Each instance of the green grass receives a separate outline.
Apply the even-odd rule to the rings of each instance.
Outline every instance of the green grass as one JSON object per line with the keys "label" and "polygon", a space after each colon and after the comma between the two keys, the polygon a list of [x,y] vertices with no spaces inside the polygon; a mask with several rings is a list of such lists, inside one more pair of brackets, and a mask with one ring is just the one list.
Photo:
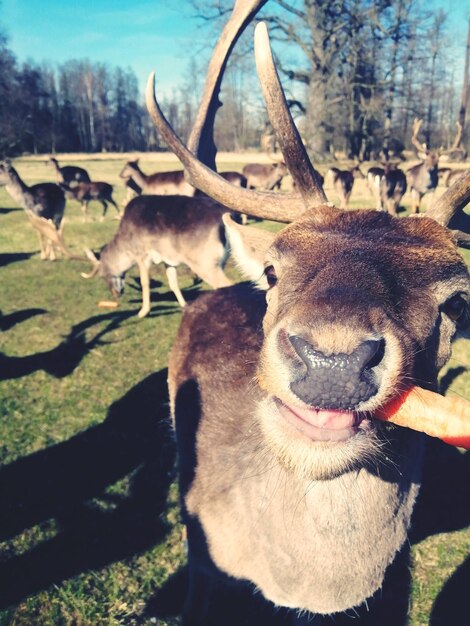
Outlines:
{"label": "green grass", "polygon": [[[0,389],[0,504],[0,595],[11,599],[11,606],[0,613],[0,625],[148,625],[156,623],[143,612],[152,597],[185,562],[184,542],[179,518],[177,488],[171,483],[168,434],[160,420],[168,413],[163,394],[167,356],[182,315],[159,267],[153,270],[152,313],[140,322],[136,317],[141,302],[136,270],[128,273],[126,291],[116,312],[97,308],[97,301],[109,297],[101,280],[84,280],[79,275],[89,267],[78,261],[40,262],[37,238],[20,209],[0,187],[1,332],[0,339],[0,371],[3,379]],[[410,623],[414,626],[427,624],[433,602],[447,580],[470,552],[470,530],[430,537],[414,549],[414,584]],[[84,244],[95,249],[108,242],[117,228],[111,206],[106,221],[99,223],[100,205],[91,203],[90,213],[95,219],[84,222],[77,202],[67,202],[65,238],[70,249],[80,255]],[[113,182],[118,204],[126,195],[117,175],[126,159],[111,155],[78,162],[89,170],[93,179]],[[29,184],[54,178],[43,158],[18,159],[15,167]],[[470,355],[465,340],[458,340],[447,370],[470,366]],[[469,397],[470,377],[465,370],[453,380],[449,392]],[[353,193],[353,206],[374,206],[362,180]],[[175,168],[175,163],[160,159],[141,163],[145,172]],[[180,273],[182,288],[193,290],[189,270]],[[242,160],[226,161],[223,169],[242,169]],[[178,618],[158,621],[161,626],[176,626]],[[61,164],[74,163],[74,159],[61,159]],[[277,230],[277,224],[264,225]]]}

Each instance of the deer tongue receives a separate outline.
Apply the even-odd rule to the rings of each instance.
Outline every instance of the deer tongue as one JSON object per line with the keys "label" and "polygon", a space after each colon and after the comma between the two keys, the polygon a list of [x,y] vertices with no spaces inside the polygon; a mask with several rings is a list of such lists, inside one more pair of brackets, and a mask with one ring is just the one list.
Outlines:
{"label": "deer tongue", "polygon": [[278,408],[281,415],[284,418],[310,438],[314,440],[332,440],[337,441],[347,439],[352,436],[357,432],[357,427],[361,420],[356,412],[343,410],[319,409],[306,407],[288,406],[282,402],[278,402]]}

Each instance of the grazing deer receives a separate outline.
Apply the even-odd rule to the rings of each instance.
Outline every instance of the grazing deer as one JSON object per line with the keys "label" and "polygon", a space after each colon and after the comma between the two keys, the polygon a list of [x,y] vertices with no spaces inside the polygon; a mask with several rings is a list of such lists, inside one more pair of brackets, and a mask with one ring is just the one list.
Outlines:
{"label": "grazing deer", "polygon": [[340,208],[347,209],[349,200],[356,177],[357,178],[365,178],[359,167],[357,165],[350,170],[341,170],[335,167],[329,168],[326,175],[331,181],[340,200]]}
{"label": "grazing deer", "polygon": [[138,314],[139,318],[145,317],[150,311],[150,293],[149,270],[152,263],[165,263],[169,285],[181,307],[185,307],[185,300],[178,285],[176,269],[183,262],[198,276],[215,288],[233,284],[222,271],[228,256],[228,248],[225,236],[225,230],[221,218],[226,209],[207,197],[192,198],[183,196],[168,196],[164,197],[148,195],[134,198],[127,206],[115,236],[102,250],[98,258],[88,251],[88,256],[95,266],[89,274],[81,274],[86,278],[90,278],[98,274],[104,278],[113,296],[118,297],[123,294],[126,272],[137,263],[139,268],[142,291],[142,306]]}
{"label": "grazing deer", "polygon": [[[7,161],[1,161],[0,166],[0,186],[4,186],[11,197],[28,213],[48,221],[49,219],[59,235],[65,207],[65,194],[57,184],[47,182],[29,186],[22,180],[14,167]],[[55,260],[54,246],[51,244],[51,240],[41,230],[37,229],[39,237],[41,260]]]}
{"label": "grazing deer", "polygon": [[104,220],[108,207],[108,202],[114,206],[119,216],[120,211],[112,196],[113,190],[113,186],[105,182],[78,182],[72,186],[63,183],[61,186],[67,198],[76,200],[81,203],[81,209],[85,218],[87,214],[89,202],[94,200],[101,202],[103,209],[101,220]]}
{"label": "grazing deer", "polygon": [[369,188],[376,200],[376,206],[377,210],[386,211],[394,216],[398,215],[398,210],[402,198],[406,191],[407,186],[406,177],[403,171],[398,168],[396,163],[386,162],[383,168],[379,167],[370,167],[367,173],[367,180]]}
{"label": "grazing deer", "polygon": [[376,420],[374,414],[410,384],[436,389],[438,371],[449,358],[455,327],[469,319],[470,276],[456,244],[469,238],[444,226],[470,200],[470,174],[466,174],[422,219],[400,218],[370,210],[344,212],[328,204],[292,120],[272,61],[265,24],[258,24],[255,36],[256,62],[269,115],[288,167],[302,196],[234,189],[197,159],[205,151],[191,143],[192,137],[211,144],[211,124],[204,126],[205,116],[213,115],[226,58],[241,30],[261,5],[263,0],[238,0],[212,58],[200,111],[187,148],[170,128],[155,99],[153,75],[147,87],[147,104],[154,123],[197,187],[234,211],[244,210],[258,217],[292,223],[276,234],[224,220],[238,264],[267,294],[243,284],[204,295],[187,308],[169,362],[170,401],[175,424],[180,470],[180,490],[188,533],[189,592],[184,609],[184,625],[259,624],[248,612],[234,623],[229,612],[215,620],[211,612],[218,599],[227,597],[231,585],[249,586],[258,599],[265,597],[272,624],[349,623],[340,613],[353,608],[356,625],[398,626],[407,620],[408,534],[421,478],[422,457],[426,435]]}
{"label": "grazing deer", "polygon": [[259,164],[251,163],[244,166],[242,170],[243,175],[246,177],[247,183],[246,185],[248,189],[252,189],[269,190],[280,189],[282,180],[288,172],[285,162],[280,162],[269,164]]}
{"label": "grazing deer", "polygon": [[417,137],[419,133],[423,120],[415,118],[413,125],[411,140],[417,151],[418,155],[422,162],[408,169],[406,176],[411,193],[412,208],[412,212],[419,213],[420,204],[423,196],[437,188],[439,175],[438,166],[440,156],[454,152],[457,148],[460,142],[462,131],[461,125],[457,122],[457,131],[451,148],[444,150],[442,149],[432,150],[427,147],[425,143],[420,143]]}
{"label": "grazing deer", "polygon": [[91,182],[88,172],[83,168],[76,166],[66,166],[60,167],[56,158],[50,157],[49,161],[52,165],[56,171],[57,179],[59,183],[64,183],[68,185],[72,183],[79,182]]}
{"label": "grazing deer", "polygon": [[179,170],[163,172],[158,172],[147,176],[140,168],[137,159],[126,163],[119,176],[125,180],[132,179],[137,186],[140,187],[142,194],[164,195],[177,195],[193,196],[196,190],[184,179],[184,170]]}

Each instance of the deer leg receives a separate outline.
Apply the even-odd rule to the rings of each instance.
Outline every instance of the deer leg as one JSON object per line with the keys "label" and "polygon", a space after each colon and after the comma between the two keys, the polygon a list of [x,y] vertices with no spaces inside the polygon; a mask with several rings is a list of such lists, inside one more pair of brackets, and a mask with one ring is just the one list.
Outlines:
{"label": "deer leg", "polygon": [[52,241],[46,238],[46,243],[48,250],[48,254],[49,260],[54,261],[56,260],[56,256],[54,246]]}
{"label": "deer leg", "polygon": [[172,290],[178,302],[183,309],[186,305],[186,302],[181,291],[178,283],[177,272],[176,267],[172,266],[166,266],[166,272],[170,289]]}
{"label": "deer leg", "polygon": [[411,192],[411,202],[412,208],[411,206],[412,213],[419,213],[419,210],[421,197],[420,193],[413,189]]}
{"label": "deer leg", "polygon": [[41,260],[43,260],[47,259],[45,245],[42,233],[38,232],[39,241],[40,249],[40,256]]}
{"label": "deer leg", "polygon": [[142,306],[138,314],[138,317],[141,318],[145,317],[150,311],[150,284],[149,269],[146,263],[143,260],[139,259],[137,261],[139,267],[140,275],[140,279],[142,290]]}
{"label": "deer leg", "polygon": [[105,216],[107,212],[108,206],[107,202],[104,200],[100,200],[103,206],[103,213],[101,219],[101,221],[104,221]]}

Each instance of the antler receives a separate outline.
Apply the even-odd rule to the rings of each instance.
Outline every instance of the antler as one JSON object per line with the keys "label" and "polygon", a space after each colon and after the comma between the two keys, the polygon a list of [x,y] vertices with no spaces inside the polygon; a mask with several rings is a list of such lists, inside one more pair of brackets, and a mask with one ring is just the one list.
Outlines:
{"label": "antler", "polygon": [[[304,210],[298,195],[248,190],[233,186],[197,158],[181,141],[167,121],[161,110],[155,97],[155,75],[151,74],[147,84],[146,97],[148,110],[156,126],[170,148],[183,164],[191,184],[231,209],[265,219],[283,222],[290,222],[297,218]],[[210,64],[211,69],[210,78],[206,82],[200,113],[197,118],[190,143],[199,155],[205,152],[204,160],[209,163],[208,154],[203,147],[206,143],[211,146],[210,150],[214,150],[212,135],[213,117],[211,123],[204,123],[204,115],[214,115],[218,104],[217,97],[227,58],[235,42],[228,39],[237,38],[255,12],[264,4],[266,0],[238,0],[231,17],[221,36],[225,46],[217,45]],[[220,54],[226,54],[225,58],[221,59]]]}
{"label": "antler", "polygon": [[[444,226],[448,226],[452,218],[458,214],[470,201],[470,168],[461,175],[456,181],[426,212],[426,216],[432,218]],[[455,230],[456,238],[460,241],[464,242],[468,240],[468,236]]]}
{"label": "antler", "polygon": [[216,113],[221,104],[218,98],[221,84],[227,62],[233,48],[243,31],[254,16],[268,0],[236,0],[232,13],[219,38],[211,58],[207,72],[201,103],[187,144],[190,151],[194,153],[199,160],[215,171],[215,158],[217,150],[213,140],[213,130]]}
{"label": "antler", "polygon": [[418,152],[422,152],[426,153],[428,151],[427,147],[425,143],[420,143],[417,138],[419,132],[423,121],[422,119],[415,118],[413,123],[412,132],[412,136],[411,141],[418,151]]}
{"label": "antler", "polygon": [[273,60],[266,23],[259,23],[255,30],[255,58],[258,73],[271,124],[274,130],[286,163],[307,207],[320,205],[327,202],[318,174],[312,166],[301,139],[292,119]]}
{"label": "antler", "polygon": [[[155,75],[151,74],[147,86],[146,96],[148,110],[155,124],[172,151],[176,154],[185,167],[189,181],[196,187],[231,209],[258,217],[283,222],[290,222],[297,218],[306,208],[300,204],[298,194],[280,194],[273,192],[260,192],[234,187],[206,166],[202,160],[209,164],[209,157],[203,144],[210,144],[213,156],[215,152],[212,137],[213,116],[218,105],[217,95],[227,58],[235,41],[227,41],[228,37],[237,38],[255,12],[264,4],[264,0],[238,0],[228,24],[221,35],[225,46],[217,45],[211,63],[211,78],[206,82],[200,115],[191,136],[191,144],[198,154],[206,154],[202,159],[198,159],[181,141],[168,123],[159,106],[155,96]],[[274,68],[269,70],[266,66],[263,72],[268,74],[268,78],[262,78],[263,82],[272,80],[273,69],[275,76],[275,85],[264,89],[273,93],[267,99],[275,105],[271,115],[281,115],[283,122],[272,124],[282,136],[279,140],[282,148],[288,153],[286,159],[298,184],[307,207],[323,204],[326,199],[314,169],[309,162],[302,143],[293,123]],[[265,60],[261,62],[261,68],[269,62],[270,54],[263,53]],[[210,123],[204,123],[204,115],[211,117]],[[226,56],[221,60],[222,51]]]}
{"label": "antler", "polygon": [[447,149],[438,150],[440,155],[449,154],[453,152],[465,152],[465,149],[459,146],[462,136],[463,128],[459,121],[456,121],[457,128],[455,137],[451,147]]}

